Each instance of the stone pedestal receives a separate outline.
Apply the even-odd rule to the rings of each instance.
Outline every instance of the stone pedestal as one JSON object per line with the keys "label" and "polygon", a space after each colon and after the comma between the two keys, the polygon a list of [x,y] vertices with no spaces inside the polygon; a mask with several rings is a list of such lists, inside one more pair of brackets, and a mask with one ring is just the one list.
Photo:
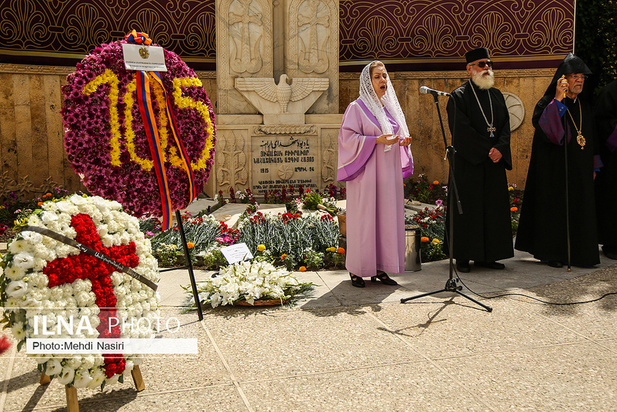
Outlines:
{"label": "stone pedestal", "polygon": [[220,115],[217,119],[217,153],[215,159],[217,190],[223,190],[226,196],[230,187],[239,190],[250,187],[256,195],[292,185],[297,189],[300,184],[306,189],[320,189],[336,181],[337,141],[342,115],[334,115],[307,115],[309,123],[301,125],[267,125],[259,124],[259,115]]}

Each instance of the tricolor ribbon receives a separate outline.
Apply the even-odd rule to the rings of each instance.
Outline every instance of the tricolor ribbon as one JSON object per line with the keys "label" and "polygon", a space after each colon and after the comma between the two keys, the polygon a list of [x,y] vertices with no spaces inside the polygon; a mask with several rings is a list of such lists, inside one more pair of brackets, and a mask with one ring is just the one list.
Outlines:
{"label": "tricolor ribbon", "polygon": [[125,40],[126,40],[131,43],[149,45],[153,42],[152,41],[149,37],[147,33],[139,32],[135,31],[137,30],[132,30],[132,32],[125,35]]}
{"label": "tricolor ribbon", "polygon": [[[189,195],[189,204],[197,197],[194,185],[194,178],[189,157],[183,144],[179,137],[176,119],[171,109],[171,102],[165,90],[160,73],[140,71],[136,74],[137,97],[138,105],[146,134],[158,184],[162,210],[162,229],[166,230],[171,228],[173,209],[165,169],[165,154],[162,150],[159,133],[156,122],[156,116],[152,106],[150,79],[154,80],[160,85],[165,97],[165,108],[174,140],[179,150],[179,154],[188,177]],[[146,33],[139,33],[134,30],[124,38],[130,42],[136,42],[146,44],[153,43]]]}

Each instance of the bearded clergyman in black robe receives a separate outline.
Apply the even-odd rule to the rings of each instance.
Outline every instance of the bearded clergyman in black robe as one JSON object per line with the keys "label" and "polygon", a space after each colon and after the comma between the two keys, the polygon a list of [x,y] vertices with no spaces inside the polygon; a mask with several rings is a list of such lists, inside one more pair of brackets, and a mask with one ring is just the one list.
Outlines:
{"label": "bearded clergyman in black robe", "polygon": [[[496,261],[513,256],[513,247],[508,188],[506,170],[512,170],[509,113],[502,93],[494,87],[494,75],[488,49],[480,48],[466,53],[467,69],[471,79],[453,91],[447,105],[448,119],[455,153],[453,162],[454,176],[462,208],[462,215],[450,201],[448,218],[453,218],[454,231],[453,236],[453,255],[459,272],[470,272],[470,259],[474,265],[494,269],[505,269],[505,264]],[[448,196],[454,196],[451,178]]]}
{"label": "bearded clergyman in black robe", "polygon": [[595,122],[600,154],[604,166],[596,177],[596,198],[598,217],[599,238],[604,255],[612,259],[617,259],[617,81],[616,79],[603,88],[596,99],[595,110]]}
{"label": "bearded clergyman in black robe", "polygon": [[535,128],[530,162],[515,245],[516,249],[529,252],[536,258],[554,267],[561,267],[565,264],[586,267],[590,267],[599,263],[599,257],[594,188],[594,170],[599,170],[601,162],[595,151],[593,115],[590,105],[582,94],[585,80],[591,72],[585,63],[578,57],[570,53],[559,66],[544,96],[536,105],[532,121]]}

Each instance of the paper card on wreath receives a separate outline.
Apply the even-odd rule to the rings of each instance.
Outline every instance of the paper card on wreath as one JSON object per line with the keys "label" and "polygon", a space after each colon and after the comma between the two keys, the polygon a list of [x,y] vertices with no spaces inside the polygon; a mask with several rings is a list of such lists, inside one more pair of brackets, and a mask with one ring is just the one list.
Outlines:
{"label": "paper card on wreath", "polygon": [[135,44],[122,44],[125,67],[128,70],[149,71],[166,72],[167,68],[165,63],[164,50],[161,46],[150,46]]}
{"label": "paper card on wreath", "polygon": [[250,251],[245,243],[239,243],[223,248],[221,248],[221,252],[228,262],[230,264],[241,262],[248,259],[252,259],[253,257]]}

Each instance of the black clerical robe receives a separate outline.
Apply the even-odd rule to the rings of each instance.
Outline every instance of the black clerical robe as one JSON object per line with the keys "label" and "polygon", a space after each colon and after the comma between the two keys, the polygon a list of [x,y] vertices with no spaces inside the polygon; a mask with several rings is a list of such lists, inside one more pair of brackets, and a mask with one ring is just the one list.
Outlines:
{"label": "black clerical robe", "polygon": [[[535,258],[545,261],[557,261],[568,264],[568,239],[569,237],[570,263],[576,266],[592,266],[600,262],[598,246],[593,175],[594,169],[594,151],[593,115],[590,107],[580,96],[574,101],[567,97],[562,101],[569,110],[559,116],[559,106],[553,98],[554,88],[537,103],[532,120],[535,130],[529,167],[515,247],[520,250],[533,254]],[[585,139],[584,147],[580,145],[576,137],[582,119],[582,134]],[[563,144],[563,124],[565,120],[566,125],[567,145]]]}
{"label": "black clerical robe", "polygon": [[[489,262],[512,257],[513,249],[508,189],[506,169],[511,170],[512,166],[510,146],[510,128],[509,115],[502,92],[495,88],[484,90],[479,88],[470,80],[453,91],[447,105],[448,119],[454,148],[456,152],[454,158],[454,173],[463,213],[459,214],[456,205],[448,215],[454,219],[454,228],[453,257],[457,259]],[[499,162],[493,163],[489,156],[490,148],[496,148],[503,156]],[[494,129],[491,133],[488,129],[492,118]],[[453,196],[452,181],[450,181],[449,196]],[[481,104],[486,120],[478,104]]]}
{"label": "black clerical robe", "polygon": [[595,114],[595,122],[600,154],[604,166],[597,176],[596,181],[596,198],[598,217],[599,238],[605,252],[617,254],[617,80],[614,80],[601,91],[596,99]]}

